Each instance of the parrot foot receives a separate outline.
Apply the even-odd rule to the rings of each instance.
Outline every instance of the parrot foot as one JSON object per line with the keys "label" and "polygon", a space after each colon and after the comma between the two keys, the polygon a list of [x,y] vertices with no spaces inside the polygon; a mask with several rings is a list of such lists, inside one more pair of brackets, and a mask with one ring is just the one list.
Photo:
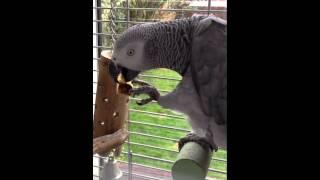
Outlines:
{"label": "parrot foot", "polygon": [[179,152],[180,152],[183,146],[188,142],[195,142],[197,143],[205,149],[210,149],[208,150],[213,151],[214,149],[215,153],[218,149],[218,148],[214,143],[213,145],[209,143],[207,139],[205,138],[200,137],[193,133],[188,133],[187,135],[179,140],[178,145]]}
{"label": "parrot foot", "polygon": [[146,94],[150,97],[146,99],[143,99],[140,101],[135,102],[139,105],[144,105],[152,101],[153,100],[158,101],[160,94],[157,89],[151,86],[142,86],[144,87],[140,87],[135,89],[130,90],[130,96],[131,94],[134,98],[136,95],[145,94]]}

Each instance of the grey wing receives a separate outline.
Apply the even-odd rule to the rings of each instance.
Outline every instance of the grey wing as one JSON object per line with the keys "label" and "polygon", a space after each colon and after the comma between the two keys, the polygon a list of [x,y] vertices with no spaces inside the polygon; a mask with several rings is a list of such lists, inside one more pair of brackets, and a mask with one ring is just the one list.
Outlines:
{"label": "grey wing", "polygon": [[201,26],[196,33],[193,39],[192,54],[192,58],[190,63],[193,81],[194,81],[197,93],[199,94],[201,106],[206,115],[210,116],[214,116],[217,123],[220,124],[225,124],[227,121],[227,40],[226,25],[213,20],[208,17],[198,24]]}

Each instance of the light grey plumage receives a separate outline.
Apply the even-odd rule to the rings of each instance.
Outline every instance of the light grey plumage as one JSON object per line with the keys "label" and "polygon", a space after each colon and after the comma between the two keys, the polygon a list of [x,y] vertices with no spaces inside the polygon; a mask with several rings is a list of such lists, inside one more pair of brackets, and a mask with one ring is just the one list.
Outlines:
{"label": "light grey plumage", "polygon": [[155,98],[161,106],[181,112],[187,115],[189,122],[192,127],[194,133],[199,137],[205,138],[214,148],[217,144],[220,148],[226,149],[227,113],[227,42],[226,22],[213,16],[207,17],[199,16],[190,18],[172,21],[138,25],[132,27],[122,34],[116,42],[113,53],[114,63],[123,70],[127,80],[130,80],[136,76],[138,72],[156,68],[167,68],[176,71],[181,74],[183,78],[180,83],[174,91],[166,95]]}

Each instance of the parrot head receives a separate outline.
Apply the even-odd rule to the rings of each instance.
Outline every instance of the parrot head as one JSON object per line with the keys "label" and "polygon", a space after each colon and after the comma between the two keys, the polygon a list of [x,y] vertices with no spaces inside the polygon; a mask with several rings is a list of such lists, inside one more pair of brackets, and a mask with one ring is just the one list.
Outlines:
{"label": "parrot head", "polygon": [[148,40],[144,38],[141,32],[141,28],[143,31],[143,28],[137,25],[127,29],[124,33],[122,33],[115,43],[112,54],[112,61],[109,67],[109,71],[114,80],[118,83],[117,78],[121,72],[123,77],[126,82],[132,81],[142,71],[152,69],[152,66],[146,53],[148,42]]}

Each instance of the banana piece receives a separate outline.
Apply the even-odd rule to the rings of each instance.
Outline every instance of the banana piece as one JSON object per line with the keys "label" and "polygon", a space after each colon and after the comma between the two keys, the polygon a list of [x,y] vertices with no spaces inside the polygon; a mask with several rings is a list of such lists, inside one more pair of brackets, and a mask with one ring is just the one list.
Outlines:
{"label": "banana piece", "polygon": [[129,95],[131,94],[129,92],[133,87],[132,81],[126,82],[124,79],[122,74],[120,73],[118,77],[117,78],[117,79],[119,83],[118,85],[117,83],[117,94],[119,93]]}

